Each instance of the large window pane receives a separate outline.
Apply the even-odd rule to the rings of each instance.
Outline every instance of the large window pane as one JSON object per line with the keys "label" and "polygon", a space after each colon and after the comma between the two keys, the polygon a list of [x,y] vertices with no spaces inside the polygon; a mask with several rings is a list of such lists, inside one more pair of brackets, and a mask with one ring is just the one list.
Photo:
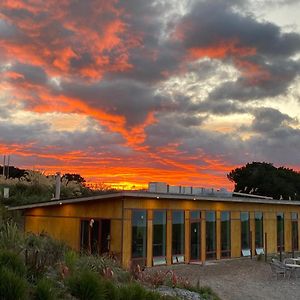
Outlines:
{"label": "large window pane", "polygon": [[241,212],[241,246],[242,250],[246,250],[250,249],[250,229],[249,216],[249,212]]}
{"label": "large window pane", "polygon": [[172,214],[172,254],[174,255],[179,254],[183,254],[184,252],[184,211],[173,211]]}
{"label": "large window pane", "polygon": [[190,229],[191,235],[190,254],[190,259],[195,261],[200,259],[200,255],[201,235],[201,212],[199,211],[191,211],[190,214]]}
{"label": "large window pane", "polygon": [[166,254],[166,211],[154,211],[153,216],[153,255],[154,257],[159,256],[165,256]]}
{"label": "large window pane", "polygon": [[215,212],[213,211],[207,211],[206,214],[206,258],[208,259],[212,259],[216,258],[216,219]]}
{"label": "large window pane", "polygon": [[263,248],[264,245],[263,240],[263,213],[261,212],[255,212],[255,247],[258,248]]}
{"label": "large window pane", "polygon": [[280,212],[278,213],[277,214],[277,250],[280,251],[280,247],[283,252],[284,250],[284,213]]}
{"label": "large window pane", "polygon": [[291,213],[292,229],[292,250],[297,251],[298,251],[299,247],[298,236],[298,213],[293,212]]}
{"label": "large window pane", "polygon": [[88,252],[90,252],[90,240],[89,221],[87,220],[81,220],[81,234],[80,247],[81,251]]}
{"label": "large window pane", "polygon": [[147,215],[145,210],[134,210],[132,213],[132,258],[146,258],[146,250],[147,230]]}
{"label": "large window pane", "polygon": [[226,212],[224,211],[222,212],[221,213],[221,257],[230,257],[231,255],[231,247],[230,242],[231,244],[230,225],[230,212]]}

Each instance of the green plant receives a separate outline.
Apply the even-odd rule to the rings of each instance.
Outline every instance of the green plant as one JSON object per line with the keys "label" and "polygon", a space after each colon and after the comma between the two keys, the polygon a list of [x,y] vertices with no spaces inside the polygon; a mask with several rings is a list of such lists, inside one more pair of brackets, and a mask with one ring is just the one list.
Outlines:
{"label": "green plant", "polygon": [[20,252],[22,249],[24,245],[24,236],[20,231],[16,223],[12,222],[13,221],[9,221],[4,223],[3,223],[0,228],[0,249],[4,249],[11,250],[16,252]]}
{"label": "green plant", "polygon": [[106,291],[105,286],[97,273],[91,271],[83,270],[85,271],[75,273],[66,279],[66,284],[69,289],[70,293],[75,297],[81,300],[102,300],[106,299]]}
{"label": "green plant", "polygon": [[28,288],[26,280],[11,270],[4,267],[0,269],[0,299],[3,300],[24,300],[28,298]]}
{"label": "green plant", "polygon": [[25,261],[28,271],[30,281],[34,282],[42,276],[48,269],[57,266],[64,259],[64,255],[67,249],[68,249],[65,243],[53,239],[45,233],[42,233],[38,235],[33,234],[29,234],[26,238],[24,253],[25,251]]}
{"label": "green plant", "polygon": [[118,300],[120,299],[120,295],[118,287],[110,280],[107,280],[107,279],[103,281],[104,286],[106,291],[106,299],[109,300]]}
{"label": "green plant", "polygon": [[205,286],[201,287],[199,286],[199,282],[198,282],[196,287],[189,285],[191,286],[187,286],[184,288],[190,291],[198,293],[201,297],[202,299],[209,300],[220,300],[219,296],[209,287]]}
{"label": "green plant", "polygon": [[19,255],[15,253],[8,250],[1,250],[0,253],[0,267],[4,267],[8,269],[9,269],[17,274],[22,277],[25,275],[26,271],[25,265],[23,261]]}
{"label": "green plant", "polygon": [[69,250],[65,252],[64,256],[64,260],[65,264],[71,272],[74,271],[77,262],[79,258],[79,256],[76,252],[72,250]]}
{"label": "green plant", "polygon": [[55,287],[52,281],[48,279],[44,278],[37,282],[37,284],[34,293],[34,299],[37,300],[56,300],[58,296],[57,297],[57,292]]}
{"label": "green plant", "polygon": [[90,270],[94,271],[103,276],[107,277],[111,277],[115,280],[119,282],[127,282],[129,281],[131,276],[130,276],[129,272],[125,271],[117,262],[105,256],[89,255],[83,255],[76,261],[75,266],[75,270]]}
{"label": "green plant", "polygon": [[161,298],[160,294],[146,290],[145,288],[140,285],[136,283],[131,283],[120,287],[119,296],[120,294],[119,300],[135,300],[139,299],[150,300],[160,300]]}

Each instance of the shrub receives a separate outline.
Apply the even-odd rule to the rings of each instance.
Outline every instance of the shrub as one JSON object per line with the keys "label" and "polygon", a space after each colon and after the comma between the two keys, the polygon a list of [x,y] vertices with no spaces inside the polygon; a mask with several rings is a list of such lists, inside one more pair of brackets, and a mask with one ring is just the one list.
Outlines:
{"label": "shrub", "polygon": [[106,277],[111,277],[115,280],[119,282],[127,282],[129,281],[131,276],[130,276],[129,272],[125,271],[117,262],[109,258],[104,256],[90,255],[82,255],[76,262],[75,266],[75,270],[91,270],[98,273],[99,274]]}
{"label": "shrub", "polygon": [[63,261],[65,250],[66,252],[67,247],[65,243],[53,239],[44,233],[39,234],[41,235],[30,234],[27,236],[25,244],[25,260],[29,275],[29,279],[34,282],[44,274],[50,268],[54,267],[61,261]]}
{"label": "shrub", "polygon": [[19,275],[15,273],[11,270],[6,268],[1,268],[0,271],[0,299],[3,300],[24,300],[28,298],[28,288],[27,283],[24,278],[20,277]]}
{"label": "shrub", "polygon": [[157,293],[149,291],[148,291],[140,285],[136,283],[131,283],[129,284],[121,287],[120,289],[119,296],[120,294],[119,300],[135,300],[139,299],[150,300],[157,300],[161,299],[161,296]]}
{"label": "shrub", "polygon": [[57,298],[57,292],[55,286],[54,288],[54,284],[48,279],[44,278],[37,282],[34,294],[34,299],[37,300],[56,300]]}
{"label": "shrub", "polygon": [[119,300],[120,298],[119,290],[117,286],[110,280],[104,280],[103,283],[105,287],[106,293],[106,299],[109,300]]}
{"label": "shrub", "polygon": [[13,251],[20,252],[22,249],[24,245],[24,236],[20,231],[16,224],[12,221],[8,221],[8,222],[3,223],[0,228],[0,249],[12,250]]}
{"label": "shrub", "polygon": [[72,275],[66,279],[66,284],[69,289],[71,294],[75,297],[81,300],[102,300],[106,299],[106,291],[105,286],[98,275],[94,272],[85,270],[84,271],[76,273]]}
{"label": "shrub", "polygon": [[0,267],[4,267],[11,270],[12,271],[22,277],[23,276],[25,275],[26,271],[26,269],[24,263],[18,254],[15,253],[7,250],[3,250],[1,251],[0,252]]}

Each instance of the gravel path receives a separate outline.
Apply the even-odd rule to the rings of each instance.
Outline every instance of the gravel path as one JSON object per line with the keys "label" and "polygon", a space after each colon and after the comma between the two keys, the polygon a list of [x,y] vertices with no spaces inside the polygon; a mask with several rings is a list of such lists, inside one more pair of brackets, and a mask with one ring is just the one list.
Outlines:
{"label": "gravel path", "polygon": [[282,278],[278,280],[272,276],[270,266],[264,262],[259,262],[255,259],[233,259],[231,260],[223,260],[215,262],[208,262],[203,266],[199,264],[179,265],[174,265],[167,267],[156,267],[151,270],[165,270],[172,269],[178,275],[186,279],[196,285],[199,280],[200,286],[209,286],[219,295],[222,300],[233,300],[262,299],[279,300],[283,299],[290,300],[300,300],[300,276],[296,279],[294,275],[290,280]]}

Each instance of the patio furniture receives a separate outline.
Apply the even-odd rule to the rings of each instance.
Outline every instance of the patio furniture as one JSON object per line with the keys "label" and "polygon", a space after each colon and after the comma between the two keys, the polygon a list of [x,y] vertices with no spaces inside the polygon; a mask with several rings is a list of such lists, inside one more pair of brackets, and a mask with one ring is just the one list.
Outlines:
{"label": "patio furniture", "polygon": [[289,279],[293,273],[297,279],[297,271],[299,271],[300,270],[300,266],[298,263],[297,265],[297,260],[293,258],[287,258],[284,260],[284,264],[287,270],[288,272],[289,270]]}
{"label": "patio furniture", "polygon": [[270,265],[272,272],[273,275],[276,276],[277,281],[279,277],[282,276],[285,278],[287,273],[287,269],[285,265],[281,262],[278,260],[274,259],[273,258],[271,263],[270,261]]}

